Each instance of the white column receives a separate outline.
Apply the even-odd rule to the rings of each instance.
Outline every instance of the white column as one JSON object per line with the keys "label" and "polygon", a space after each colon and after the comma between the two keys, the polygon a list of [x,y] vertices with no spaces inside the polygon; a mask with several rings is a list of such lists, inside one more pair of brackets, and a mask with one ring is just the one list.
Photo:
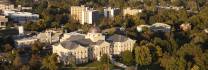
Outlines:
{"label": "white column", "polygon": [[83,24],[85,23],[85,11],[83,9],[81,15],[82,13],[81,17],[82,16],[81,18],[83,19],[80,20],[82,25]]}

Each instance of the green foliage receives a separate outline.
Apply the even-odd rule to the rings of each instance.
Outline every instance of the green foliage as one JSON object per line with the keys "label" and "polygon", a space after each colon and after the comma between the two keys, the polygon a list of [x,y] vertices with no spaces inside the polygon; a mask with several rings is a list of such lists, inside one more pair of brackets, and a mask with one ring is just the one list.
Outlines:
{"label": "green foliage", "polygon": [[151,56],[149,48],[145,46],[140,46],[142,47],[136,47],[135,50],[135,57],[137,64],[143,65],[147,65],[151,64],[152,60],[152,54]]}
{"label": "green foliage", "polygon": [[[133,65],[135,63],[139,64],[139,67],[146,67],[146,69],[150,69],[150,67],[154,67],[161,68],[165,70],[189,70],[193,69],[208,70],[208,55],[207,46],[208,38],[207,34],[203,30],[207,28],[208,17],[208,2],[205,0],[144,0],[144,3],[137,0],[39,0],[38,2],[34,2],[34,0],[9,0],[16,5],[20,4],[24,6],[32,6],[33,8],[32,12],[40,14],[41,19],[37,22],[28,22],[24,24],[24,28],[29,31],[42,31],[49,28],[61,28],[63,24],[65,29],[71,32],[80,29],[82,29],[84,33],[87,33],[91,25],[80,25],[79,22],[71,18],[70,13],[70,6],[81,5],[86,5],[98,9],[102,9],[103,6],[117,7],[121,9],[128,7],[141,8],[145,8],[143,13],[132,16],[129,15],[124,17],[122,14],[120,14],[111,19],[107,18],[103,18],[98,22],[95,23],[99,25],[101,29],[106,29],[106,32],[109,32],[108,35],[112,34],[117,33],[115,27],[124,27],[126,30],[126,35],[136,40],[139,46],[135,48],[135,50],[133,53],[127,52],[122,53],[122,62],[127,65]],[[14,62],[10,65],[1,65],[0,69],[1,68],[10,70],[20,69],[24,70],[33,69],[37,68],[37,70],[42,66],[42,69],[56,70],[59,68],[57,62],[56,55],[48,55],[47,57],[41,56],[38,53],[42,51],[43,45],[37,42],[31,46],[32,54],[29,52],[31,57],[27,66],[21,62],[21,53],[26,53],[21,49],[14,49],[14,43],[11,37],[7,39],[0,39],[0,46],[1,52],[5,52],[7,54],[4,58],[12,60]],[[157,22],[162,22],[171,25],[172,29],[175,30],[168,33],[153,33],[150,29],[146,28],[143,32],[140,33],[136,32],[136,26],[143,24],[153,24]],[[109,58],[107,55],[103,55],[100,62],[98,62],[91,66],[97,66],[101,70],[106,69],[108,65],[105,64],[109,63]],[[185,9],[177,10],[157,9],[156,6],[160,4],[162,6],[168,6],[166,5],[175,6],[181,6]],[[180,31],[180,25],[183,23],[191,23],[192,29],[186,32]],[[1,35],[9,35],[11,34],[6,32],[17,32],[14,30],[7,31],[5,32],[1,31]],[[73,59],[68,58],[69,66],[75,66]],[[113,29],[107,29],[111,27]],[[134,56],[136,61],[134,62]],[[14,67],[11,66],[14,65]]]}
{"label": "green foliage", "polygon": [[122,63],[124,63],[126,65],[132,65],[134,61],[133,55],[132,52],[128,51],[125,51],[121,53]]}
{"label": "green foliage", "polygon": [[110,63],[110,60],[108,55],[106,54],[102,55],[102,57],[100,58],[100,62],[104,64],[106,64]]}
{"label": "green foliage", "polygon": [[55,70],[59,69],[58,68],[57,55],[55,54],[51,54],[53,55],[48,56],[45,58],[43,60],[42,64],[43,64],[41,68],[44,69]]}

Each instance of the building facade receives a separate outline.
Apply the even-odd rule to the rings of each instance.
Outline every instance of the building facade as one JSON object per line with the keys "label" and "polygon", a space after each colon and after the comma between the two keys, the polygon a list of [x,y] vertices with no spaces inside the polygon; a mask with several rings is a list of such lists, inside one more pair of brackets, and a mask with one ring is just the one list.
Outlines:
{"label": "building facade", "polygon": [[7,18],[4,16],[0,16],[0,28],[6,27],[6,23],[8,22],[8,18]]}
{"label": "building facade", "polygon": [[95,27],[90,28],[88,33],[87,34],[83,34],[75,32],[68,33],[63,35],[64,36],[60,39],[60,43],[53,45],[53,53],[54,53],[58,54],[59,58],[57,58],[61,61],[65,61],[68,55],[69,56],[75,56],[76,65],[77,64],[81,64],[89,62],[87,61],[91,61],[98,60],[99,61],[104,54],[106,54],[110,56],[112,54],[118,55],[122,52],[127,51],[127,50],[132,51],[134,46],[135,40],[133,40],[124,36],[120,35],[114,35],[109,38],[109,40],[106,40],[105,36],[101,33],[101,30],[97,27],[93,26]]}
{"label": "building facade", "polygon": [[93,10],[93,8],[86,7],[82,5],[83,6],[71,6],[71,15],[74,19],[78,20],[81,24],[86,24],[84,23],[91,24],[92,24],[98,20],[99,16],[99,14],[97,10]]}
{"label": "building facade", "polygon": [[55,53],[59,56],[58,60],[59,58],[59,61],[65,61],[67,58],[67,56],[75,56],[75,62],[76,64],[80,64],[88,62],[88,47],[84,47],[74,42],[69,41],[65,41],[60,44],[56,45],[53,46],[53,53]]}
{"label": "building facade", "polygon": [[105,7],[104,10],[104,17],[110,17],[111,18],[119,14],[120,12],[119,8],[117,8]]}
{"label": "building facade", "polygon": [[11,13],[9,16],[12,20],[14,22],[20,23],[31,22],[35,22],[39,19],[39,15],[37,14],[35,14],[27,12],[13,12],[15,13]]}
{"label": "building facade", "polygon": [[14,38],[15,40],[14,39],[15,43],[15,47],[19,48],[24,47],[31,47],[31,45],[38,41],[38,39],[34,37],[29,37],[21,36],[23,37],[19,36],[21,37],[16,37]]}
{"label": "building facade", "polygon": [[116,34],[112,36],[107,39],[111,44],[112,45],[112,49],[110,50],[112,50],[112,54],[115,55],[119,55],[121,52],[128,51],[132,52],[133,51],[134,45],[136,41],[126,37],[127,36],[119,35]]}
{"label": "building facade", "polygon": [[134,9],[127,7],[129,8],[123,9],[123,16],[130,15],[137,15],[137,14],[142,12],[142,9]]}

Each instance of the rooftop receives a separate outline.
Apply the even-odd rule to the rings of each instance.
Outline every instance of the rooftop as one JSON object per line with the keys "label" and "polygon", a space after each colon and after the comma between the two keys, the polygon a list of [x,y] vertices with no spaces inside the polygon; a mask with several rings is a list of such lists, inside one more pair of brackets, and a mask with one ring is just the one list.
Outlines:
{"label": "rooftop", "polygon": [[122,35],[114,34],[114,35],[109,37],[107,40],[113,42],[124,42],[128,40],[128,38],[127,37]]}

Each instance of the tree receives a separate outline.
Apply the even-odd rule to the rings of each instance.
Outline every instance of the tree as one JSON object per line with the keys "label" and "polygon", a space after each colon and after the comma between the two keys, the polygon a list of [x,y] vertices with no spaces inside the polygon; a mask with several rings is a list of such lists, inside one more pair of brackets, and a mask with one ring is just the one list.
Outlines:
{"label": "tree", "polygon": [[101,58],[100,57],[100,62],[104,64],[108,64],[110,61],[109,56],[107,54],[103,54]]}
{"label": "tree", "polygon": [[41,59],[39,58],[41,57],[36,54],[32,54],[32,56],[29,61],[29,65],[30,65],[32,69],[36,70],[40,69],[41,64],[40,61]]}
{"label": "tree", "polygon": [[51,27],[58,28],[60,26],[58,22],[52,22],[51,25]]}
{"label": "tree", "polygon": [[7,52],[12,50],[14,48],[9,44],[5,44],[4,47],[4,51]]}
{"label": "tree", "polygon": [[121,53],[122,62],[126,65],[132,65],[134,61],[133,58],[134,60],[132,52],[128,51],[125,51]]}
{"label": "tree", "polygon": [[43,69],[56,70],[58,69],[58,64],[57,55],[56,54],[52,54],[52,55],[45,57],[42,62],[42,67],[41,68]]}
{"label": "tree", "polygon": [[167,54],[164,54],[162,58],[159,59],[160,65],[162,67],[166,70],[185,70],[186,68],[186,62],[183,58],[179,58],[176,56],[171,56]]}
{"label": "tree", "polygon": [[135,50],[135,55],[136,63],[142,65],[147,65],[151,64],[152,60],[152,56],[151,56],[149,48],[145,46],[140,46],[142,47],[136,47]]}
{"label": "tree", "polygon": [[43,46],[43,44],[38,41],[37,41],[33,44],[32,45],[32,51],[33,53],[37,53],[38,51],[42,50]]}

